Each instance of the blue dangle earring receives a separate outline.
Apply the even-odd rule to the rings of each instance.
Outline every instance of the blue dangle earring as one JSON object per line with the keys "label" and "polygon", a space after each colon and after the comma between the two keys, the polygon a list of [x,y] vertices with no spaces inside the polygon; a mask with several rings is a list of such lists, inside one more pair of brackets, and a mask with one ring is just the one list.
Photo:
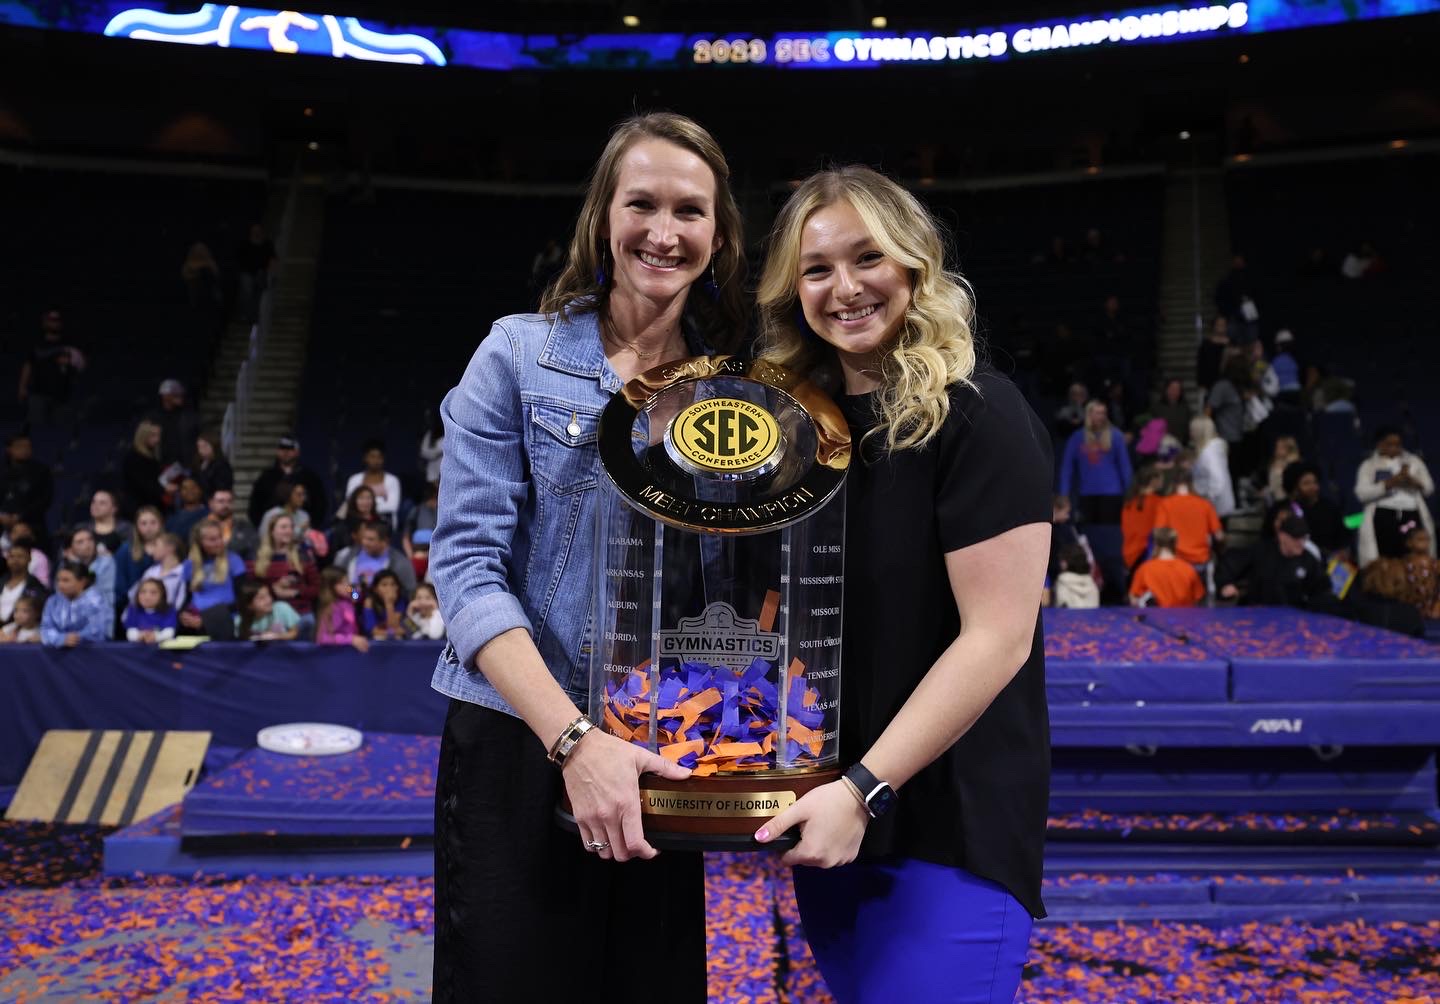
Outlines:
{"label": "blue dangle earring", "polygon": [[607,285],[609,277],[605,268],[606,252],[606,247],[602,244],[600,252],[600,263],[597,267],[595,273],[595,281],[598,287],[604,288]]}

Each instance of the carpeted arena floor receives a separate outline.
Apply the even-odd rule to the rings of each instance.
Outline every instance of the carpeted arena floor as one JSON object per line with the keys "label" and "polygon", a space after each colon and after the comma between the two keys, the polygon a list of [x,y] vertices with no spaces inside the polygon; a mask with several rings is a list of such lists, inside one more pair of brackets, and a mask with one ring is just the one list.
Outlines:
{"label": "carpeted arena floor", "polygon": [[[99,875],[100,833],[95,829],[0,823],[0,1001],[399,1001],[427,999],[433,918],[431,882],[419,879],[291,881],[263,880],[104,879]],[[1031,1002],[1124,1001],[1440,1002],[1440,925],[1440,919],[1428,924],[1254,924],[1225,928],[1169,923],[1100,926],[1042,925],[1037,928],[1020,1000]],[[768,855],[711,856],[706,872],[711,921],[710,996],[715,1003],[829,1001],[804,942],[787,880]]]}

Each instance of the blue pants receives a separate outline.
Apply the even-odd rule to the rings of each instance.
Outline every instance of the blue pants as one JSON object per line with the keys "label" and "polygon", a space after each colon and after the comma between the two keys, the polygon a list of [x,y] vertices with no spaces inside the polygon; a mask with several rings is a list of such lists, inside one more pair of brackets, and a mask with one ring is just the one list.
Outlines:
{"label": "blue pants", "polygon": [[801,867],[794,869],[794,882],[804,930],[826,983],[839,1004],[941,1004],[1012,1002],[1026,961],[1032,918],[1005,888],[960,869],[911,859],[899,859],[882,863],[855,863],[830,870]]}

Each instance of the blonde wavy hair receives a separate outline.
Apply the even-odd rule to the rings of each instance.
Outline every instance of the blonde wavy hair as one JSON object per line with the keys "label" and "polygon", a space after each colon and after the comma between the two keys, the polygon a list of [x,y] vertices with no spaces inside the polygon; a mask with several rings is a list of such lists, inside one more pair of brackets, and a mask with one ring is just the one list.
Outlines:
{"label": "blonde wavy hair", "polygon": [[756,295],[760,326],[760,356],[833,386],[839,378],[835,350],[814,334],[804,322],[797,295],[803,230],[813,213],[842,202],[855,209],[877,249],[910,272],[912,293],[899,333],[881,364],[881,386],[876,393],[880,423],[865,436],[881,435],[887,451],[922,448],[938,433],[950,411],[949,387],[959,384],[974,388],[970,380],[977,363],[973,295],[964,277],[945,268],[945,243],[937,224],[921,202],[897,183],[869,167],[854,165],[819,172],[801,183],[779,213],[768,241],[768,254]]}
{"label": "blonde wavy hair", "polygon": [[[272,518],[257,548],[255,560],[255,570],[263,577],[268,570],[275,553],[274,533],[276,525],[282,520],[289,521],[294,531],[294,518],[287,512],[281,512]],[[304,573],[304,566],[299,547],[298,537],[293,536],[290,545],[283,553],[291,568],[298,573]]]}
{"label": "blonde wavy hair", "polygon": [[212,560],[213,564],[209,581],[213,584],[223,584],[230,575],[228,548],[223,546],[223,529],[218,521],[212,517],[208,517],[195,524],[190,534],[188,559],[191,563],[192,573],[190,587],[192,594],[199,591],[206,582],[204,564],[206,559],[201,542],[202,533],[209,528],[213,528],[222,538],[222,549],[220,554]]}
{"label": "blonde wavy hair", "polygon": [[132,445],[135,451],[151,459],[158,459],[158,451],[148,443],[151,433],[162,431],[160,425],[147,419],[139,422],[132,438]]}
{"label": "blonde wavy hair", "polygon": [[747,274],[742,217],[729,185],[730,168],[717,142],[709,132],[687,116],[666,112],[655,112],[628,117],[615,128],[590,175],[563,269],[543,294],[539,308],[542,313],[564,315],[570,308],[594,306],[604,318],[614,278],[607,240],[602,235],[617,188],[623,156],[639,141],[657,138],[695,154],[709,166],[715,181],[714,207],[716,231],[723,244],[711,257],[717,294],[705,292],[687,297],[686,310],[711,348],[729,353],[741,346],[748,332],[748,313],[743,285]]}

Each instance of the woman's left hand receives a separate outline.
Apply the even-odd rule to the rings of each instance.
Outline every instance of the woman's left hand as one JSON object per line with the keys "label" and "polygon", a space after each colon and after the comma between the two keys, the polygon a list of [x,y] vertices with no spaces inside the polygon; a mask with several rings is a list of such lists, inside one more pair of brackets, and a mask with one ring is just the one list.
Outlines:
{"label": "woman's left hand", "polygon": [[870,817],[859,801],[843,782],[838,780],[812,790],[769,821],[754,836],[762,845],[794,826],[799,826],[801,837],[799,843],[782,857],[782,863],[790,866],[799,865],[827,868],[848,864],[856,858]]}

